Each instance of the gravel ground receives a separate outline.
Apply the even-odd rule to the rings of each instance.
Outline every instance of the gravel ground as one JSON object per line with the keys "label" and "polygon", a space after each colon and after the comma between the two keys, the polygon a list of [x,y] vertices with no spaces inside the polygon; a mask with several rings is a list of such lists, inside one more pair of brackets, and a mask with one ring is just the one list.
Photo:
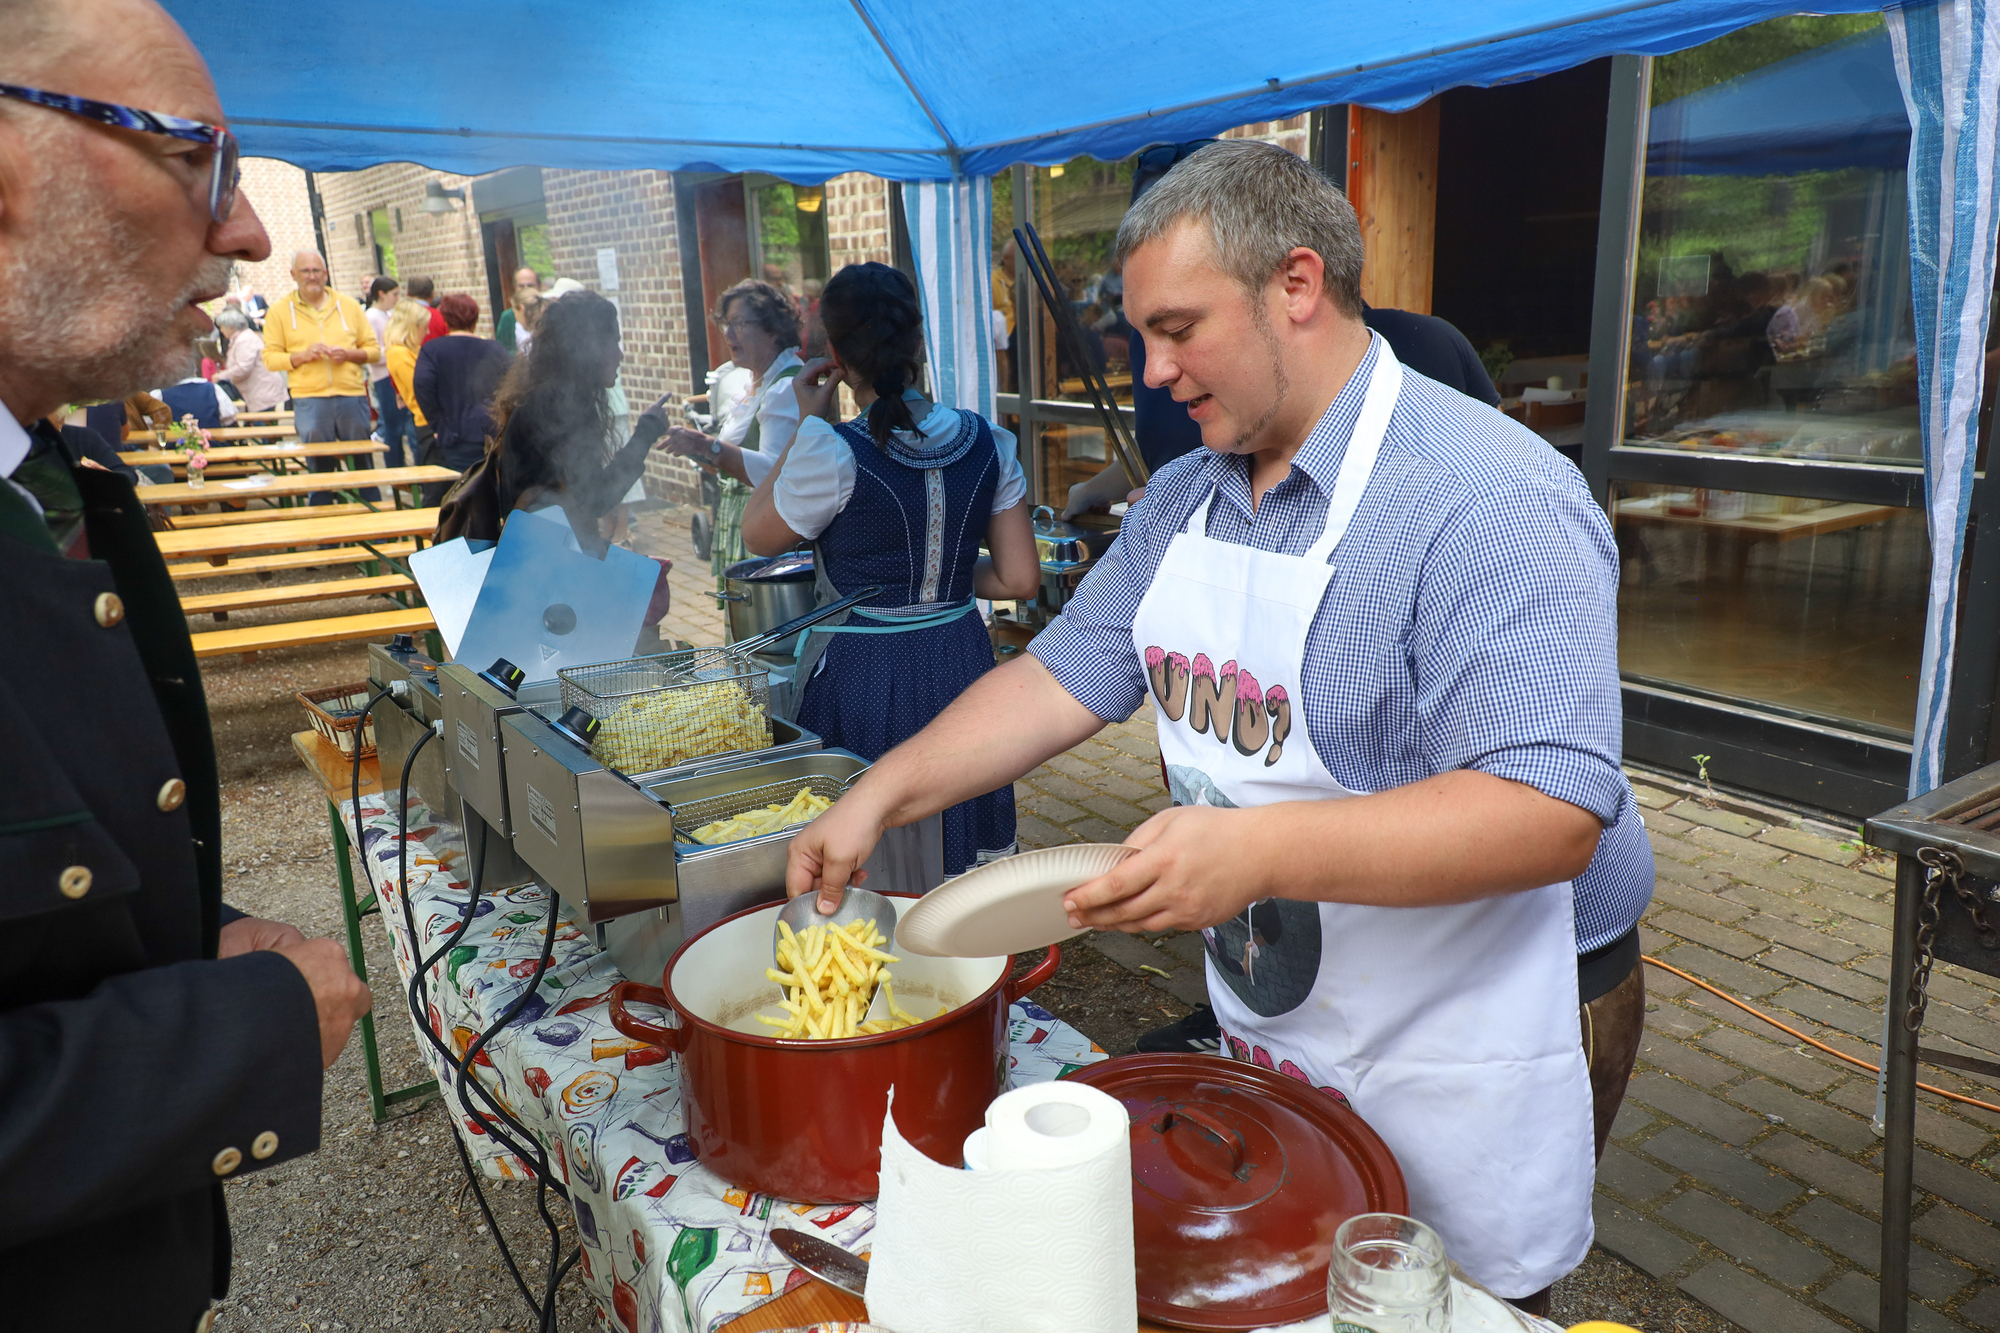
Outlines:
{"label": "gravel ground", "polygon": [[[235,1181],[226,1186],[236,1246],[235,1283],[216,1326],[224,1330],[409,1330],[436,1333],[528,1333],[534,1326],[465,1184],[447,1120],[434,1100],[376,1126],[370,1119],[359,1035],[326,1075],[321,1151]],[[365,679],[366,648],[337,646],[267,653],[252,662],[214,658],[203,664],[223,780],[225,895],[234,907],[292,922],[309,934],[341,937],[335,874],[321,795],[292,754],[288,736],[303,725],[294,691]],[[1114,1054],[1128,1053],[1140,1033],[1186,1014],[1186,1007],[1082,942],[1066,950],[1063,969],[1035,998]],[[1734,1324],[1599,1250],[1556,1288],[1554,1314],[1560,1324],[1608,1316],[1652,1333],[1729,1333]],[[402,1002],[381,927],[364,922],[385,1079],[393,1089],[425,1077]],[[549,1250],[529,1186],[489,1185],[494,1212],[528,1272],[542,1274]],[[559,1306],[562,1333],[595,1329],[594,1302],[574,1276],[562,1285]],[[328,603],[322,614],[381,607]],[[248,585],[248,580],[217,579],[205,591]],[[235,616],[241,624],[267,612]]]}

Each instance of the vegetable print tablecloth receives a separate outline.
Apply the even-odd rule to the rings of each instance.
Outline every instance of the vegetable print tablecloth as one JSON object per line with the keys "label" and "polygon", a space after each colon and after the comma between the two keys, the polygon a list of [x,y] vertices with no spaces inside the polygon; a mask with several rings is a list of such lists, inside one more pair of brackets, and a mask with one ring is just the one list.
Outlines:
{"label": "vegetable print tablecloth", "polygon": [[[553,1174],[571,1193],[584,1252],[578,1268],[597,1298],[599,1322],[618,1333],[707,1333],[806,1279],[769,1242],[772,1229],[789,1226],[865,1252],[875,1216],[870,1205],[814,1206],[736,1190],[694,1161],[684,1130],[676,1059],[621,1035],[608,1022],[606,1000],[621,976],[589,935],[559,913],[550,968],[519,1016],[486,1047],[473,1066],[480,1081],[542,1140]],[[430,1024],[458,1052],[521,996],[543,947],[550,903],[546,889],[532,885],[482,895],[470,928],[429,974]],[[459,832],[412,798],[404,852],[409,896],[424,957],[435,953],[466,913],[469,869]],[[1089,1039],[1029,1001],[1011,1011],[1010,1083],[1017,1085],[1056,1078],[1069,1069],[1107,1058]],[[397,879],[399,821],[383,796],[363,797],[358,861],[381,900],[405,993],[414,967]],[[532,1180],[528,1166],[480,1130],[451,1089],[446,1103],[482,1171],[497,1179]],[[421,1035],[418,1043],[444,1085],[451,1071]]]}

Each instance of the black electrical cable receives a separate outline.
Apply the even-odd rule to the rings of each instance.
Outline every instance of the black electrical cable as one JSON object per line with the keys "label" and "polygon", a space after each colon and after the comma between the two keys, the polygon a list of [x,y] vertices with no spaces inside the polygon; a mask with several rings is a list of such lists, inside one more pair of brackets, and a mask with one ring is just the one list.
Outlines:
{"label": "black electrical cable", "polygon": [[[457,944],[473,921],[483,885],[487,848],[482,824],[480,855],[473,865],[471,892],[463,918],[436,952],[424,960],[407,887],[408,790],[417,754],[438,733],[427,729],[406,757],[399,788],[397,881],[405,925],[415,963],[407,1001],[417,1029],[458,1073],[459,1102],[487,1135],[526,1161],[532,1159],[537,1185],[536,1208],[551,1239],[548,1277],[543,1300],[536,1302],[494,1217],[468,1153],[455,1129],[454,1136],[468,1180],[508,1270],[543,1333],[554,1333],[557,1311],[555,1295],[562,1278],[580,1257],[580,1247],[562,1260],[560,1227],[548,1210],[547,1196],[551,1187],[568,1202],[568,1191],[551,1181],[546,1150],[530,1129],[513,1116],[479,1080],[470,1076],[470,1066],[480,1051],[506,1025],[519,1015],[538,988],[552,959],[558,901],[551,892],[544,949],[527,987],[503,1015],[471,1044],[462,1058],[455,1057],[440,1035],[432,1030],[428,1014],[427,976],[430,968]],[[478,1109],[468,1095],[468,1083],[490,1109],[535,1148],[525,1149]]]}
{"label": "black electrical cable", "polygon": [[[482,1083],[471,1079],[472,1087],[493,1111],[536,1147],[531,1153],[489,1120],[466,1096],[462,1069],[459,1100],[485,1133],[525,1160],[533,1158],[538,1184],[538,1209],[552,1234],[552,1248],[559,1249],[559,1231],[547,1212],[548,1165],[547,1154],[533,1134],[504,1108]],[[554,1308],[553,1282],[545,1301],[537,1302],[523,1277],[494,1216],[456,1126],[453,1136],[473,1191],[512,1279],[543,1330],[550,1329]],[[427,729],[406,757],[399,788],[397,882],[407,936],[412,942],[413,963],[423,961],[407,884],[408,785],[418,753],[438,733]],[[416,1028],[453,1069],[459,1068],[457,1057],[431,1027],[428,1014],[427,967],[415,968],[407,1000]],[[476,893],[444,949],[450,949],[469,927],[476,910]],[[475,863],[475,886],[483,877],[484,846],[480,862]],[[433,966],[443,950],[429,961]]]}
{"label": "black electrical cable", "polygon": [[[544,929],[544,945],[536,966],[521,994],[489,1027],[471,1042],[457,1063],[460,1101],[465,1102],[467,1084],[480,1085],[470,1072],[474,1061],[487,1043],[519,1015],[534,996],[551,963],[556,933],[560,899],[551,891],[549,895],[549,910]],[[536,1308],[541,1320],[541,1333],[553,1333],[556,1289],[568,1265],[561,1262],[561,1237],[559,1225],[549,1212],[547,1204],[548,1174],[546,1153],[537,1151],[537,1210],[551,1238],[545,1301]]]}
{"label": "black electrical cable", "polygon": [[[532,1154],[524,1150],[466,1099],[466,1068],[455,1060],[451,1050],[430,1027],[426,979],[439,960],[456,948],[476,917],[486,870],[486,825],[480,825],[480,856],[472,865],[472,892],[466,903],[466,914],[434,954],[424,960],[416,932],[416,917],[408,893],[408,836],[410,832],[410,775],[416,766],[416,756],[438,733],[427,729],[402,762],[402,780],[396,801],[396,890],[402,902],[402,915],[415,967],[407,1001],[417,1029],[460,1075],[460,1102],[490,1137],[523,1159],[533,1158],[536,1165],[536,1208],[550,1234],[550,1277],[543,1301],[535,1300],[494,1215],[464,1142],[454,1127],[451,1138],[461,1164],[504,1265],[543,1333],[554,1333],[556,1322],[556,1288],[583,1252],[578,1246],[559,1266],[555,1258],[562,1253],[562,1234],[548,1213],[548,1154],[530,1129],[511,1116],[483,1084],[471,1079],[483,1102],[537,1148]],[[362,844],[362,757],[360,739],[377,704],[394,694],[394,687],[382,687],[362,707],[354,732],[354,763],[350,777],[350,814],[354,820],[354,860],[368,876],[368,860]],[[496,1025],[484,1033],[472,1051],[484,1046],[502,1026],[516,1017],[548,969],[548,957],[556,936],[554,895],[550,895],[550,924],[548,928],[548,949],[520,1001]],[[556,1184],[556,1190],[568,1202],[568,1192]]]}

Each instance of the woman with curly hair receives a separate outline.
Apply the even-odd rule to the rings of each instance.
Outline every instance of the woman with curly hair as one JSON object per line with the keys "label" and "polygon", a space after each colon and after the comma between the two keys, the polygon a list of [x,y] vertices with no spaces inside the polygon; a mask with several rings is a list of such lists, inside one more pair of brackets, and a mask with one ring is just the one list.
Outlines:
{"label": "woman with curly hair", "polygon": [[729,287],[717,302],[714,318],[722,327],[734,365],[752,372],[751,393],[730,407],[714,437],[684,427],[673,431],[669,448],[720,474],[721,493],[710,547],[712,565],[720,589],[723,570],[747,555],[740,536],[740,519],[751,488],[763,480],[796,431],[801,417],[792,382],[803,364],[798,353],[801,335],[798,308],[787,291],[767,281],[748,279]]}
{"label": "woman with curly hair", "polygon": [[642,473],[648,452],[668,431],[663,397],[641,414],[627,442],[607,459],[603,444],[612,428],[605,391],[615,382],[622,359],[617,308],[603,296],[581,289],[544,304],[529,355],[516,358],[494,396],[491,409],[498,449],[496,480],[500,513],[560,506],[582,549],[602,557],[607,547],[600,523]]}
{"label": "woman with curly hair", "polygon": [[[827,283],[818,306],[830,354],[805,366],[794,381],[803,419],[789,448],[751,496],[743,518],[743,540],[757,554],[776,554],[809,540],[814,546],[820,603],[874,584],[885,592],[801,637],[797,678],[803,685],[797,721],[827,742],[874,760],[925,726],[995,661],[975,599],[1018,599],[1034,595],[1040,575],[1014,436],[976,414],[934,404],[919,391],[923,326],[917,291],[904,272],[870,262],[844,268]],[[948,876],[1015,850],[1015,816],[1011,786],[949,808],[943,815],[944,871]],[[850,389],[863,417],[835,424],[835,393],[842,383]]]}

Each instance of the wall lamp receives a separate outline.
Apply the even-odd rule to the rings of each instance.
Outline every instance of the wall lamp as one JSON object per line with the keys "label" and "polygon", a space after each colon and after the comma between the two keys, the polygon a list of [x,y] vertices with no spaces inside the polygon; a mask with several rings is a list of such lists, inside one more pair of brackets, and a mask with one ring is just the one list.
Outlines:
{"label": "wall lamp", "polygon": [[425,214],[438,215],[454,212],[454,207],[463,207],[467,200],[467,191],[464,187],[446,188],[437,178],[426,181],[421,209]]}

